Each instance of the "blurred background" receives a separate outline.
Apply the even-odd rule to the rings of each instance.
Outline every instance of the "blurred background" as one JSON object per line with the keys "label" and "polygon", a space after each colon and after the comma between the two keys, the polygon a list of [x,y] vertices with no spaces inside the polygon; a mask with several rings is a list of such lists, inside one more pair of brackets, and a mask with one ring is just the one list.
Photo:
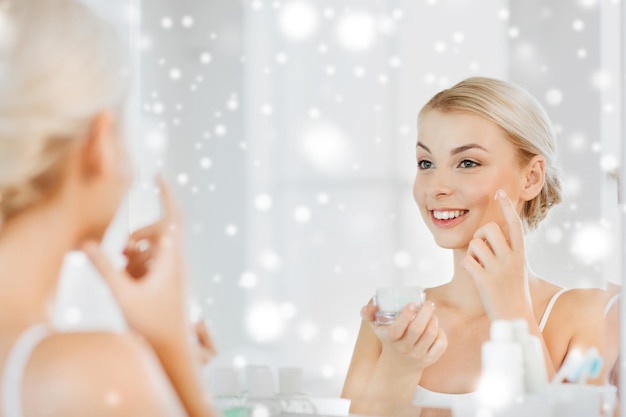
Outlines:
{"label": "blurred background", "polygon": [[[416,114],[433,94],[473,74],[512,80],[529,90],[545,106],[558,132],[565,199],[527,240],[532,269],[548,280],[565,287],[603,287],[607,281],[620,283],[621,245],[616,176],[622,151],[623,87],[623,3],[618,0],[290,0],[115,0],[84,0],[114,22],[127,39],[137,77],[129,113],[134,126],[128,140],[137,166],[136,183],[105,242],[111,254],[118,252],[129,232],[155,219],[159,212],[152,177],[162,170],[174,188],[186,217],[186,251],[191,281],[190,309],[194,319],[207,319],[220,353],[211,366],[244,368],[248,364],[303,367],[307,392],[319,396],[339,396],[360,322],[359,311],[378,287],[399,284],[440,285],[451,278],[451,254],[437,247],[423,223],[410,193],[415,172]],[[70,328],[123,327],[123,320],[102,283],[80,254],[69,256],[55,316],[59,326]]]}

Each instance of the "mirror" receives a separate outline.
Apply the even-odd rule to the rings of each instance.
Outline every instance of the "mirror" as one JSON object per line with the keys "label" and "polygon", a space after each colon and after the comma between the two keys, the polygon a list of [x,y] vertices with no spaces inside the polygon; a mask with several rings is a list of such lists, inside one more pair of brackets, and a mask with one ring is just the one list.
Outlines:
{"label": "mirror", "polygon": [[139,71],[134,111],[142,129],[131,145],[137,161],[137,183],[117,231],[142,225],[155,211],[151,194],[152,173],[162,168],[173,185],[186,217],[189,270],[192,281],[192,316],[208,319],[221,354],[214,365],[242,367],[247,364],[303,367],[307,392],[338,397],[359,327],[359,310],[379,286],[404,283],[431,286],[445,282],[451,275],[449,254],[435,246],[412,200],[416,113],[432,94],[470,75],[484,75],[511,80],[524,86],[545,106],[559,134],[565,198],[527,242],[530,262],[537,273],[563,287],[603,287],[607,281],[620,284],[617,186],[611,174],[619,167],[621,98],[619,0],[537,1],[402,0],[398,1],[262,0],[228,1],[153,0],[110,3],[130,22],[134,62]]}

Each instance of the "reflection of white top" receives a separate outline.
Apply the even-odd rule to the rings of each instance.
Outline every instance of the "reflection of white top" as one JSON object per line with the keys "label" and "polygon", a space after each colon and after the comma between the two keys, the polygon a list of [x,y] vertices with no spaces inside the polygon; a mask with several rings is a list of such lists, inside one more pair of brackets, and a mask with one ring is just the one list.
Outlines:
{"label": "reflection of white top", "polygon": [[51,334],[50,328],[44,324],[37,324],[26,329],[19,337],[13,346],[6,360],[2,377],[2,417],[23,417],[22,402],[22,385],[24,373],[30,357],[35,348],[38,346],[40,342]]}
{"label": "reflection of white top", "polygon": [[464,404],[470,405],[474,403],[477,397],[477,392],[462,393],[456,394],[443,393],[429,390],[418,385],[413,400],[414,405],[432,408],[453,408],[453,406],[461,406]]}
{"label": "reflection of white top", "polygon": [[[413,405],[435,408],[451,408],[454,406],[464,407],[463,406],[470,406],[476,401],[478,393],[474,392],[455,394],[444,393],[432,391],[418,385],[413,400]],[[545,310],[539,323],[539,331],[543,331],[556,300],[567,290],[561,289],[552,296]]]}

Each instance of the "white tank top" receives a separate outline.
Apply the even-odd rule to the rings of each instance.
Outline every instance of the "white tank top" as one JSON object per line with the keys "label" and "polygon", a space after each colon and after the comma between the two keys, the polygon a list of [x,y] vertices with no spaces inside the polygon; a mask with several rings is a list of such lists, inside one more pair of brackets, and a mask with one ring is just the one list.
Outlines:
{"label": "white tank top", "polygon": [[476,392],[453,394],[438,392],[429,390],[419,385],[418,384],[413,400],[413,404],[417,406],[432,408],[466,408],[463,406],[470,406],[476,402],[478,393]]}
{"label": "white tank top", "polygon": [[2,417],[23,417],[22,400],[22,386],[24,373],[30,357],[32,353],[42,340],[49,336],[53,332],[47,324],[37,324],[26,329],[17,339],[7,357],[5,364],[1,382],[2,408]]}
{"label": "white tank top", "polygon": [[[413,404],[417,406],[436,408],[448,408],[470,406],[476,401],[478,393],[474,392],[455,394],[444,393],[432,391],[418,385],[413,400]],[[561,289],[552,296],[543,314],[539,324],[539,329],[542,333],[556,301],[566,290]]]}

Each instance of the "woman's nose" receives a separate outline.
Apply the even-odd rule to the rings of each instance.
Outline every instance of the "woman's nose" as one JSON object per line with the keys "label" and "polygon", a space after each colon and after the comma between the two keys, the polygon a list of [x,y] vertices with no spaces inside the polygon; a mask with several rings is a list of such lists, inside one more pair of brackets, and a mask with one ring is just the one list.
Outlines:
{"label": "woman's nose", "polygon": [[429,187],[429,191],[432,197],[437,198],[447,196],[451,194],[453,190],[453,185],[452,181],[450,177],[450,173],[445,170],[441,169],[436,169],[431,175]]}

